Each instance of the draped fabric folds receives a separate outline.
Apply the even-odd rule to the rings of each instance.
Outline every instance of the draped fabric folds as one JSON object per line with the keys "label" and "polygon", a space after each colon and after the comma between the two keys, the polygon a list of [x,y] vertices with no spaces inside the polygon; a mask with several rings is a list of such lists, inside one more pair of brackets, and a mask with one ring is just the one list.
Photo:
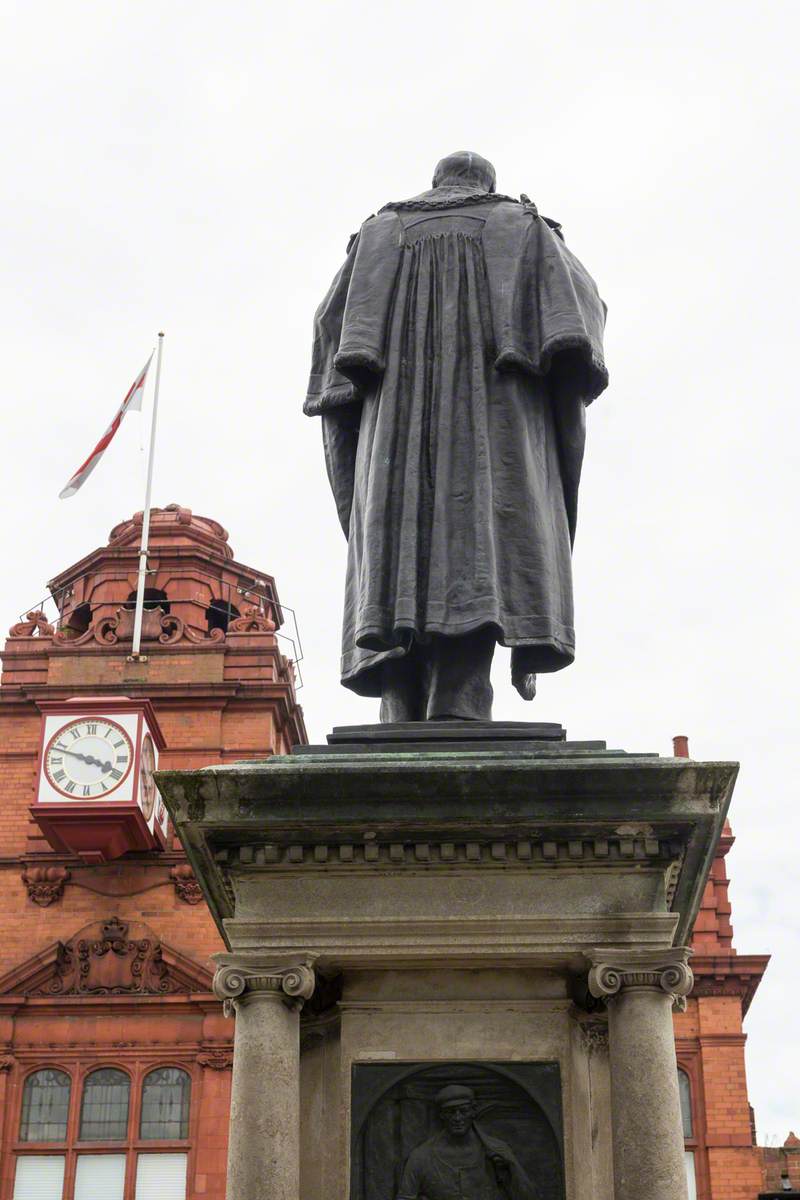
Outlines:
{"label": "draped fabric folds", "polygon": [[341,682],[363,695],[380,695],[380,663],[435,633],[456,636],[489,625],[531,671],[558,670],[575,657],[570,559],[583,447],[583,409],[606,385],[601,340],[605,312],[590,276],[533,207],[465,190],[443,204],[440,197],[390,207],[364,224],[316,317],[312,371],[305,412],[321,415],[328,473],[348,546]]}

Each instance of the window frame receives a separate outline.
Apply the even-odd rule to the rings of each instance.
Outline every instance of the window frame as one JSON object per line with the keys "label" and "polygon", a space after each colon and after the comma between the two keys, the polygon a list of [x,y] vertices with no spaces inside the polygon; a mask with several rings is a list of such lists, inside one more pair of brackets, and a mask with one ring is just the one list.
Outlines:
{"label": "window frame", "polygon": [[95,1139],[91,1138],[85,1139],[80,1137],[84,1114],[83,1109],[85,1101],[87,1083],[95,1075],[104,1070],[116,1070],[128,1080],[128,1098],[126,1122],[126,1136],[130,1136],[130,1121],[133,1098],[134,1079],[129,1071],[111,1064],[101,1064],[93,1067],[83,1074],[80,1084],[81,1099],[78,1106],[77,1123],[77,1129],[75,1139],[77,1146],[100,1144],[113,1146],[119,1144],[123,1139],[115,1138]]}
{"label": "window frame", "polygon": [[[153,1055],[147,1057],[88,1059],[82,1057],[68,1063],[62,1060],[38,1061],[25,1064],[10,1115],[13,1122],[10,1149],[14,1162],[11,1178],[12,1197],[16,1176],[18,1158],[60,1155],[66,1160],[61,1200],[74,1200],[78,1156],[124,1154],[126,1159],[123,1200],[134,1200],[138,1157],[140,1153],[183,1153],[187,1160],[187,1196],[191,1195],[191,1181],[194,1177],[201,1090],[199,1065],[193,1060],[182,1060],[177,1056],[167,1058]],[[150,1072],[165,1067],[180,1069],[190,1078],[188,1136],[184,1139],[142,1138],[139,1133],[141,1116],[143,1081]],[[86,1079],[95,1071],[108,1068],[118,1069],[129,1077],[130,1087],[126,1138],[100,1141],[79,1141],[81,1110]],[[40,1070],[59,1070],[71,1078],[70,1098],[65,1141],[29,1142],[20,1139],[23,1096],[26,1080]]]}
{"label": "window frame", "polygon": [[699,1056],[677,1052],[677,1070],[688,1078],[692,1129],[692,1136],[684,1139],[684,1149],[694,1155],[695,1183],[698,1200],[710,1200],[710,1187],[705,1140],[705,1123],[702,1092],[702,1082]]}
{"label": "window frame", "polygon": [[21,1130],[25,1093],[28,1081],[41,1072],[46,1071],[56,1071],[66,1076],[69,1081],[69,1097],[67,1109],[66,1135],[69,1136],[70,1122],[75,1084],[73,1073],[64,1067],[52,1065],[39,1066],[26,1071],[21,1080],[19,1101],[14,1138],[15,1142],[30,1147],[60,1145],[64,1143],[41,1140],[22,1139]]}
{"label": "window frame", "polygon": [[[191,1128],[193,1082],[191,1072],[184,1067],[178,1067],[171,1064],[160,1064],[143,1070],[138,1088],[138,1117],[136,1127],[136,1141],[144,1143],[158,1145],[163,1142],[167,1142],[171,1144],[189,1140]],[[186,1139],[147,1138],[142,1136],[141,1128],[142,1124],[142,1112],[144,1096],[144,1088],[146,1081],[152,1073],[165,1069],[179,1070],[189,1079],[189,1101],[186,1119],[187,1135]]]}

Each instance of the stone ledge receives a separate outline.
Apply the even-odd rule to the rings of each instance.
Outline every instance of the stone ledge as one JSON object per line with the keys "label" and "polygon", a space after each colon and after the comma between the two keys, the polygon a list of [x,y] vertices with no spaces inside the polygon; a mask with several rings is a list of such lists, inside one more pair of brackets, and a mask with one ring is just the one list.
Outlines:
{"label": "stone ledge", "polygon": [[196,876],[201,879],[222,935],[237,906],[232,880],[308,877],[309,883],[334,874],[389,879],[393,870],[435,876],[479,870],[487,882],[502,872],[581,872],[590,869],[630,877],[631,871],[663,870],[667,905],[679,916],[677,938],[684,941],[693,922],[715,846],[722,829],[738,768],[736,763],[709,763],[603,751],[540,757],[499,746],[497,750],[288,756],[188,771],[159,772],[159,784]]}
{"label": "stone ledge", "polygon": [[229,919],[225,924],[227,939],[241,952],[251,950],[283,957],[313,952],[317,967],[325,973],[351,968],[428,967],[445,965],[449,968],[524,966],[567,967],[578,974],[587,971],[588,955],[596,944],[664,950],[672,945],[678,918],[672,913],[571,915],[567,918],[535,916],[455,917],[448,919],[369,918],[313,919]]}

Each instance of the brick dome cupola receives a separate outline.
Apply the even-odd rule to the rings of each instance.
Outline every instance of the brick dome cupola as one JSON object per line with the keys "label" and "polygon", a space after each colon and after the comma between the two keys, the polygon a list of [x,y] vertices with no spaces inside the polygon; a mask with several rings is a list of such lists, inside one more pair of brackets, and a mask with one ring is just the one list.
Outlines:
{"label": "brick dome cupola", "polygon": [[[273,578],[235,561],[226,530],[215,519],[194,515],[190,509],[175,504],[151,511],[145,620],[143,642],[202,644],[210,639],[217,640],[246,615],[252,627],[255,621],[278,628],[283,623]],[[142,521],[142,512],[112,528],[107,546],[99,548],[51,580],[48,586],[60,610],[55,640],[76,645],[91,642],[107,645],[130,642]]]}

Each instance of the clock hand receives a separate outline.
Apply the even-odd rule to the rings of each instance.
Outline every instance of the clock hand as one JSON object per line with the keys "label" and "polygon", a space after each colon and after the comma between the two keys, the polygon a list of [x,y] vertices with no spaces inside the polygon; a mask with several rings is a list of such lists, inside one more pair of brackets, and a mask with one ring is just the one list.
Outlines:
{"label": "clock hand", "polygon": [[80,753],[65,749],[60,752],[77,758],[89,765],[95,765],[101,767],[104,773],[108,773],[112,767],[112,763],[109,761],[105,763],[98,759],[90,755],[84,755]]}

